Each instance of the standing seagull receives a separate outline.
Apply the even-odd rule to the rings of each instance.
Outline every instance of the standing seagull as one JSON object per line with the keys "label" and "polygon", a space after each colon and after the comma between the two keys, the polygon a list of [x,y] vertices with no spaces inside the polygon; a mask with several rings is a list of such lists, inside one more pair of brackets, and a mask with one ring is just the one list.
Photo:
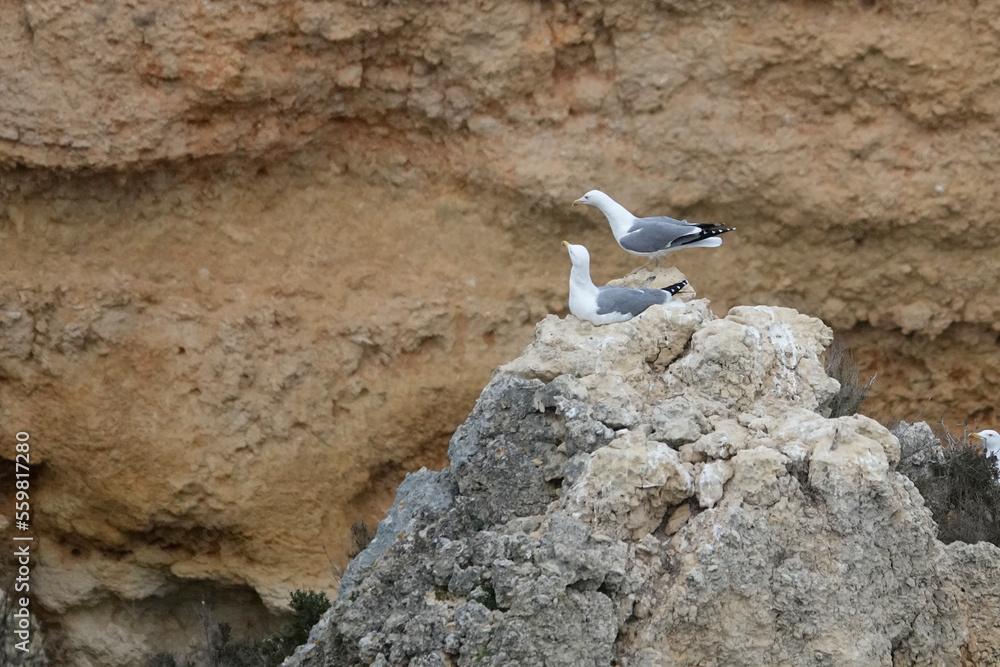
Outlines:
{"label": "standing seagull", "polygon": [[612,286],[596,287],[592,281],[590,274],[590,256],[588,251],[583,245],[575,245],[562,241],[563,245],[567,248],[572,264],[569,285],[569,311],[578,318],[596,325],[627,321],[639,315],[652,305],[668,303],[688,282],[683,280],[664,289],[646,288],[640,289]]}
{"label": "standing seagull", "polygon": [[592,190],[574,202],[574,206],[582,204],[595,206],[603,212],[609,221],[614,236],[621,248],[630,253],[656,259],[674,250],[691,247],[719,247],[722,243],[721,234],[735,230],[716,223],[695,224],[664,216],[641,218],[636,217],[606,194],[598,190]]}

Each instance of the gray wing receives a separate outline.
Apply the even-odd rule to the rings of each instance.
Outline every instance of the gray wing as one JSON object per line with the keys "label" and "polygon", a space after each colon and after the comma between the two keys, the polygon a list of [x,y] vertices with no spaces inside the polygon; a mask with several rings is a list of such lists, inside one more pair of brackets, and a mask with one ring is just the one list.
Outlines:
{"label": "gray wing", "polygon": [[731,230],[719,224],[695,224],[684,221],[680,221],[664,216],[659,217],[637,218],[631,228],[618,240],[621,247],[632,252],[642,254],[654,253],[690,244]]}
{"label": "gray wing", "polygon": [[623,249],[638,253],[653,253],[668,249],[677,245],[680,239],[690,236],[693,241],[701,231],[698,226],[664,216],[645,218],[637,218],[627,232],[618,240]]}
{"label": "gray wing", "polygon": [[663,290],[650,288],[637,289],[612,286],[600,287],[596,300],[597,308],[597,314],[602,315],[613,313],[628,313],[634,317],[640,314],[652,305],[665,303],[668,299],[668,293]]}

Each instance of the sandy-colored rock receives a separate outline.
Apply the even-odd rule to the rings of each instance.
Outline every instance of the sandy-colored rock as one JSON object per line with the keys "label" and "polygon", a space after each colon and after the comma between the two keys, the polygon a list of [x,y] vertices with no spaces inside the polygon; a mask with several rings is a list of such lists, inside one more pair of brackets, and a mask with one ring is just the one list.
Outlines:
{"label": "sandy-colored rock", "polygon": [[[194,584],[244,587],[255,628],[297,587],[333,588],[326,552],[341,566],[351,521],[379,516],[406,469],[442,465],[445,443],[496,365],[515,356],[545,313],[565,314],[564,237],[592,248],[598,282],[623,275],[638,263],[616,247],[600,214],[567,206],[586,189],[600,186],[640,215],[664,214],[736,225],[721,249],[685,251],[669,257],[723,313],[737,302],[789,306],[824,319],[853,346],[866,378],[879,371],[869,408],[888,417],[993,425],[1000,419],[998,156],[997,7],[922,0],[911,3],[582,3],[170,3],[142,0],[126,4],[26,2],[0,16],[0,21],[0,228],[0,405],[4,438],[25,427],[43,439],[37,527],[51,557],[44,607],[65,609],[63,628],[76,627],[74,600],[104,600],[129,637],[147,635],[167,617],[185,616],[175,636],[186,637],[200,621],[185,609]],[[141,615],[128,613],[150,586],[127,591],[108,580],[101,559],[160,573],[163,591]],[[666,368],[682,351],[678,337],[658,342],[653,369]],[[605,438],[594,420],[570,424],[584,450]],[[765,428],[747,429],[742,449],[776,444]],[[787,441],[781,454],[798,461],[800,443]],[[66,645],[85,655],[88,632]],[[729,398],[747,402],[749,384]],[[613,411],[632,425],[640,414]]]}
{"label": "sandy-colored rock", "polygon": [[[454,1],[434,4],[257,3],[227,7],[149,1],[94,9],[87,4],[29,5],[3,17],[0,59],[17,65],[0,71],[0,161],[28,167],[5,178],[0,208],[17,240],[43,233],[50,248],[97,212],[101,230],[135,218],[117,209],[124,189],[148,222],[157,207],[143,200],[140,169],[168,165],[151,178],[170,191],[171,164],[211,156],[235,156],[235,164],[211,165],[192,182],[196,207],[240,191],[241,158],[267,155],[266,168],[298,148],[378,184],[383,201],[399,189],[449,177],[487,204],[474,220],[500,226],[533,210],[548,233],[602,229],[603,219],[571,215],[563,206],[591,185],[603,187],[640,214],[662,212],[736,223],[738,231],[716,255],[725,271],[698,259],[703,250],[677,258],[683,271],[721,306],[749,302],[777,303],[821,316],[855,345],[865,369],[883,373],[874,399],[900,416],[914,416],[930,397],[958,418],[996,419],[996,324],[1000,319],[995,250],[998,244],[995,176],[1000,137],[994,131],[997,44],[988,36],[1000,10],[984,3],[971,10],[935,0],[912,3],[719,6],[674,1],[667,8],[641,3],[537,6],[526,2],[471,7]],[[67,184],[47,170],[115,170],[104,175],[90,171]],[[614,260],[619,276],[632,260],[622,254]],[[259,264],[262,256],[246,253],[246,265]]]}
{"label": "sandy-colored rock", "polygon": [[685,503],[680,505],[670,513],[666,523],[663,529],[664,535],[670,536],[679,531],[690,518],[692,514],[691,508],[689,503]]}
{"label": "sandy-colored rock", "polygon": [[678,452],[665,444],[647,441],[640,434],[630,433],[591,454],[581,477],[566,493],[566,510],[590,523],[596,532],[637,541],[654,530],[662,521],[667,507],[677,504],[691,496],[694,484],[691,476],[681,463]]}
{"label": "sandy-colored rock", "polygon": [[[548,381],[562,374],[581,376],[604,376],[611,365],[609,359],[618,359],[625,353],[630,360],[630,364],[622,364],[621,368],[627,369],[623,377],[627,380],[636,375],[641,375],[644,366],[667,363],[675,357],[698,325],[712,316],[705,300],[689,302],[684,308],[661,306],[650,308],[639,317],[644,321],[651,320],[656,324],[650,327],[641,327],[635,319],[611,330],[606,326],[595,326],[570,316],[566,324],[555,316],[549,316],[537,324],[535,340],[524,355],[500,367],[497,371]],[[567,324],[572,327],[576,335],[569,340],[562,331]],[[639,280],[631,284],[640,285]]]}
{"label": "sandy-colored rock", "polygon": [[[67,237],[39,262],[19,252],[0,292],[0,403],[5,440],[24,429],[36,440],[31,463],[45,466],[32,483],[37,511],[32,521],[41,542],[36,602],[43,621],[59,617],[61,631],[45,632],[58,660],[89,659],[100,665],[134,665],[136,655],[170,649],[203,649],[199,600],[210,601],[214,616],[240,633],[259,634],[277,624],[292,589],[335,590],[338,581],[329,564],[344,567],[352,522],[376,522],[406,470],[423,465],[441,467],[447,438],[475,401],[493,366],[516,353],[532,323],[549,311],[552,294],[538,291],[514,298],[495,278],[506,269],[483,260],[476,271],[453,263],[427,265],[437,235],[469,200],[437,198],[441,217],[412,219],[413,199],[377,204],[377,190],[343,182],[314,187],[292,210],[282,194],[245,191],[245,199],[223,194],[216,211],[185,199],[201,186],[162,194],[156,219],[140,229],[117,227],[111,239],[88,233],[89,226],[49,228]],[[360,252],[359,229],[412,224],[409,241],[366,252],[363,268],[347,261]],[[111,622],[121,630],[113,642],[85,629]],[[359,215],[329,223],[335,202]],[[403,265],[420,277],[394,276],[386,269]],[[248,267],[246,252],[272,258]],[[319,497],[335,496],[337,508],[322,508]],[[96,265],[71,259],[79,253],[95,257]],[[124,216],[137,215],[129,203],[121,203]]]}
{"label": "sandy-colored rock", "polygon": [[734,477],[732,492],[743,499],[741,503],[752,506],[770,507],[779,501],[785,489],[792,483],[787,467],[789,460],[779,452],[769,447],[759,446],[753,449],[745,450],[738,453],[732,461]]}
{"label": "sandy-colored rock", "polygon": [[747,447],[747,431],[734,420],[719,420],[714,421],[712,431],[704,435],[696,441],[682,446],[681,452],[689,451],[693,454],[714,459],[729,459],[738,451]]}
{"label": "sandy-colored rock", "polygon": [[[820,351],[832,340],[832,332],[819,320],[801,315],[790,309],[759,307],[735,307],[725,319],[715,320],[697,331],[691,339],[692,352],[670,368],[667,381],[676,392],[688,386],[697,394],[740,411],[747,411],[757,407],[762,397],[787,403],[800,400],[807,407],[817,407],[835,393],[839,385],[824,372]],[[792,336],[793,327],[797,327],[798,340]]]}
{"label": "sandy-colored rock", "polygon": [[695,491],[699,505],[703,508],[711,508],[722,498],[724,486],[734,475],[733,467],[726,462],[717,460],[704,464],[695,479]]}

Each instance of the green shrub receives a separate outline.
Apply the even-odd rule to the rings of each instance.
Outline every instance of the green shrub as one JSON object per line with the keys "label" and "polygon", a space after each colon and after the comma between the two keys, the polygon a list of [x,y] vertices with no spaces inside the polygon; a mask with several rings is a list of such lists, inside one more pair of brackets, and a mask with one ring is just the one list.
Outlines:
{"label": "green shrub", "polygon": [[498,608],[495,591],[492,585],[488,583],[472,591],[473,599],[486,607],[490,610],[497,610]]}
{"label": "green shrub", "polygon": [[997,482],[997,468],[994,459],[988,459],[968,446],[944,448],[944,462],[937,468],[937,474],[929,481],[928,496],[936,501],[928,505],[939,527],[938,539],[947,544],[956,541],[971,543],[987,541],[1000,546],[1000,486]]}
{"label": "green shrub", "polygon": [[[909,476],[920,493],[938,526],[938,539],[947,544],[956,541],[971,543],[986,541],[1000,546],[1000,486],[996,459],[987,458],[967,442],[967,433],[957,439],[945,430],[940,441],[929,433],[924,444],[910,445],[916,449],[936,449],[925,456],[918,450],[907,455],[906,448],[898,470]],[[901,429],[892,429],[902,443],[906,444],[902,436],[909,426],[903,422]],[[906,462],[920,458],[921,464],[911,466]]]}
{"label": "green shrub", "polygon": [[212,651],[217,657],[215,664],[219,667],[276,667],[300,645],[306,643],[310,631],[330,605],[330,601],[324,592],[305,591],[297,590],[291,594],[292,619],[274,635],[260,640],[244,641],[233,641],[230,636],[231,632],[228,624],[219,624],[216,638],[213,642]]}
{"label": "green shrub", "polygon": [[291,642],[292,649],[306,642],[310,631],[318,622],[323,614],[332,605],[325,592],[305,591],[297,590],[291,594],[291,605],[294,615],[284,632],[285,642]]}

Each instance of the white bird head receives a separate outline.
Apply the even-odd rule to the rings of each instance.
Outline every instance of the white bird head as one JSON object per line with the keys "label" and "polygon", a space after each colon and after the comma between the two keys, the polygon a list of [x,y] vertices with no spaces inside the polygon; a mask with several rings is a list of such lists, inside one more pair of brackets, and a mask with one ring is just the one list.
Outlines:
{"label": "white bird head", "polygon": [[994,430],[986,430],[973,434],[970,438],[980,443],[983,446],[987,456],[994,457],[1000,456],[1000,433]]}
{"label": "white bird head", "polygon": [[570,244],[564,240],[562,243],[568,251],[571,261],[574,266],[585,267],[589,269],[590,257],[589,252],[585,246]]}
{"label": "white bird head", "polygon": [[602,203],[610,198],[604,193],[598,190],[591,190],[580,198],[573,202],[573,206],[582,205],[588,205],[600,207],[601,203]]}

